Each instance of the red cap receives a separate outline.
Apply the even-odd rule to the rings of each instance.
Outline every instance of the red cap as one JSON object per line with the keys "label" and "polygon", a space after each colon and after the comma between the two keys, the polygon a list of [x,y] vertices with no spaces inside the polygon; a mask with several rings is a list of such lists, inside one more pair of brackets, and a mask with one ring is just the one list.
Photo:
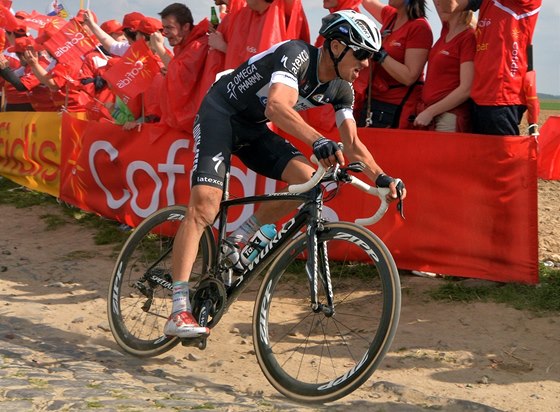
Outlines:
{"label": "red cap", "polygon": [[121,33],[122,33],[121,26],[121,24],[116,20],[108,20],[101,24],[100,28],[105,32],[108,34]]}
{"label": "red cap", "polygon": [[137,31],[141,32],[142,33],[150,35],[154,33],[163,29],[162,23],[161,23],[160,19],[155,18],[151,17],[144,17],[139,23]]}
{"label": "red cap", "polygon": [[34,41],[33,37],[27,36],[28,37],[23,37],[15,39],[15,44],[7,49],[8,52],[24,53],[30,46],[37,51],[44,49]]}
{"label": "red cap", "polygon": [[97,17],[95,13],[93,11],[89,10],[80,9],[74,18],[76,18],[74,19],[80,23],[83,23],[84,21],[84,14],[87,10],[89,13],[90,17],[93,21],[97,23]]}
{"label": "red cap", "polygon": [[136,12],[132,12],[127,14],[123,16],[123,22],[119,30],[122,31],[127,28],[132,30],[136,32],[141,21],[145,17],[142,13]]}

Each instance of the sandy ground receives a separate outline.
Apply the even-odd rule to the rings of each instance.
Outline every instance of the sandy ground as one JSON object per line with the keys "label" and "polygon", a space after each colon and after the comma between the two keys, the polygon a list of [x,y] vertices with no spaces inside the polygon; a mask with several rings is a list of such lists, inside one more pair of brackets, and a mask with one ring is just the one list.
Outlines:
{"label": "sandy ground", "polygon": [[[442,280],[403,275],[403,307],[399,329],[391,350],[379,369],[365,385],[342,402],[365,400],[380,405],[397,405],[396,410],[407,410],[409,406],[445,408],[453,400],[468,400],[501,410],[550,412],[560,410],[560,314],[541,316],[492,303],[442,303],[430,301],[423,292],[437,286]],[[68,224],[49,232],[40,216],[47,213],[61,214],[56,206],[44,206],[21,210],[8,206],[0,206],[0,295],[1,315],[28,319],[30,323],[46,325],[44,341],[62,331],[75,346],[90,342],[112,349],[118,348],[108,329],[106,317],[106,292],[115,257],[111,247],[94,246],[91,232],[74,224]],[[278,399],[278,395],[264,378],[253,355],[250,326],[253,306],[253,291],[247,291],[214,330],[205,351],[180,346],[154,360],[146,361],[146,369],[163,369],[178,381],[192,373],[203,375],[210,381],[230,385],[247,394]],[[560,263],[560,182],[539,182],[540,259]]]}

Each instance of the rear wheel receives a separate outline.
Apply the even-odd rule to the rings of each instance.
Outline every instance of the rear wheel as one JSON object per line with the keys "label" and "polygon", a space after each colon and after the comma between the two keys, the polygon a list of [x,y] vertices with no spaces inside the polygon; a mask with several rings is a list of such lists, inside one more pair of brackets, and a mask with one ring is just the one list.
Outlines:
{"label": "rear wheel", "polygon": [[303,235],[292,240],[271,265],[261,285],[255,305],[253,324],[254,345],[258,361],[266,377],[275,388],[288,397],[301,402],[329,402],[345,396],[355,390],[369,378],[378,366],[388,350],[396,331],[400,312],[400,282],[397,268],[391,255],[381,240],[367,229],[351,223],[340,222],[326,224],[323,232],[319,234],[319,244],[327,244],[334,299],[334,314],[329,310],[323,284],[319,281],[319,302],[326,307],[315,310],[311,308],[309,283],[305,270],[307,238]]}
{"label": "rear wheel", "polygon": [[[172,309],[172,290],[171,253],[175,235],[185,215],[185,208],[180,206],[170,206],[156,212],[147,218],[136,228],[123,246],[112,274],[108,299],[108,317],[111,330],[116,341],[126,352],[143,357],[156,356],[173,348],[180,341],[174,337],[168,337],[163,334],[163,327]],[[201,239],[197,256],[189,283],[191,287],[190,296],[194,296],[197,284],[208,271],[215,255],[215,246],[211,229],[207,228]]]}

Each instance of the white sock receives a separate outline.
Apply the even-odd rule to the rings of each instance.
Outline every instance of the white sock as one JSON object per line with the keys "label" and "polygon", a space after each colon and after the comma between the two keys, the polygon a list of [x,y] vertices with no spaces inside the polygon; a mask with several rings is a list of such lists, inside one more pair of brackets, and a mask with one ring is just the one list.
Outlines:
{"label": "white sock", "polygon": [[179,313],[185,311],[191,312],[189,297],[189,288],[188,281],[178,281],[173,283],[173,294],[172,299],[173,303],[172,308],[172,317]]}

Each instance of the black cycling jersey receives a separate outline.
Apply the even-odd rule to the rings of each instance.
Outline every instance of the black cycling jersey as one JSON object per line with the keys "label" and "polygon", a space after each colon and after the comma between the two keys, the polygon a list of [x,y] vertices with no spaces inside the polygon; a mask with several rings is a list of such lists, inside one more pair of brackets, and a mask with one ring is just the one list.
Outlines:
{"label": "black cycling jersey", "polygon": [[302,154],[290,143],[269,129],[266,123],[265,109],[270,85],[274,83],[281,83],[298,90],[299,97],[294,109],[299,111],[327,104],[333,104],[338,125],[346,119],[353,119],[353,89],[350,83],[341,79],[336,79],[323,84],[318,80],[319,49],[299,40],[291,40],[276,45],[266,51],[254,56],[235,70],[221,77],[208,92],[203,101],[196,117],[193,132],[195,143],[195,153],[192,177],[192,186],[199,184],[222,188],[226,169],[229,165],[232,153],[240,158],[247,167],[260,174],[280,181],[284,169],[291,159]]}
{"label": "black cycling jersey", "polygon": [[320,83],[318,77],[319,49],[300,40],[293,40],[280,43],[261,53],[254,56],[235,70],[219,79],[209,93],[214,94],[219,94],[245,119],[257,122],[263,122],[267,120],[264,114],[270,85],[274,83],[282,83],[297,89],[299,93],[298,102],[293,109],[300,111],[327,104],[333,104],[335,112],[344,111],[337,116],[337,120],[352,116],[352,109],[354,97],[353,89],[350,83],[341,79],[332,80],[326,83]]}

